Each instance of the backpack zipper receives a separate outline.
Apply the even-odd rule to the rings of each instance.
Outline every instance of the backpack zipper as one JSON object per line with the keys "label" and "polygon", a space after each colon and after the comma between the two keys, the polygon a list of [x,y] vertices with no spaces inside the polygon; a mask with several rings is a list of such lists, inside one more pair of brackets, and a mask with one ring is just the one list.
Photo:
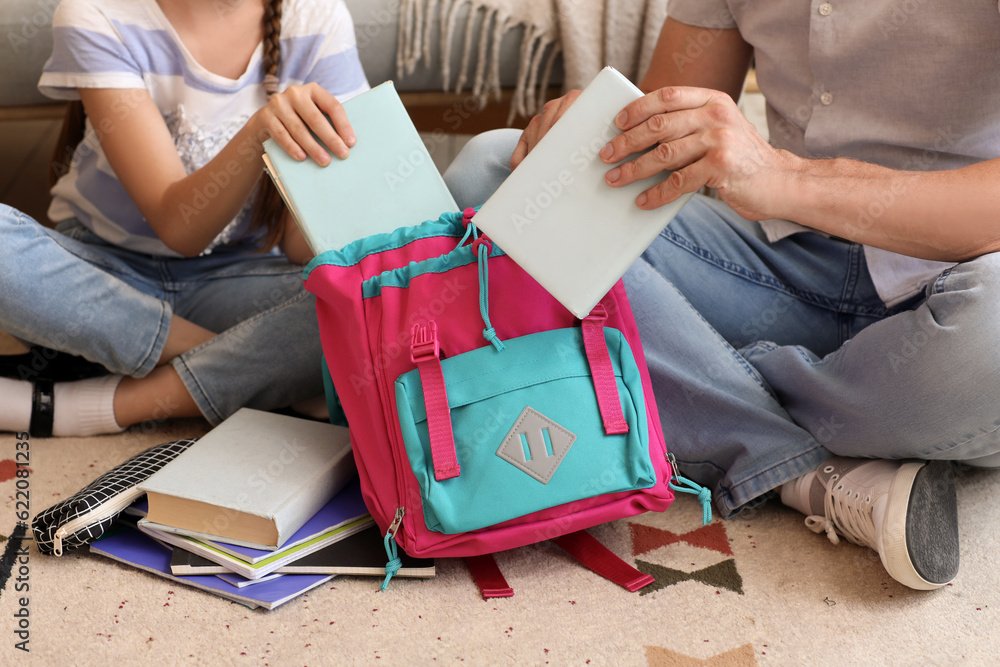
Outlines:
{"label": "backpack zipper", "polygon": [[399,570],[401,566],[401,560],[398,556],[397,543],[395,539],[395,535],[398,531],[405,513],[405,507],[397,507],[394,518],[387,531],[384,537],[384,543],[388,560],[385,569],[386,575],[384,580],[379,589],[385,591],[390,581]]}
{"label": "backpack zipper", "polygon": [[[675,457],[672,452],[666,455],[666,457],[671,469],[671,479],[669,483],[669,488],[677,492],[684,492],[696,495],[698,500],[702,507],[703,513],[703,525],[708,525],[712,519],[712,493],[708,488],[700,485],[680,475],[678,469]],[[673,483],[675,479],[677,484]]]}
{"label": "backpack zipper", "polygon": [[[393,459],[398,501],[402,504],[396,510],[390,529],[394,537],[398,534],[400,525],[405,509],[402,505],[406,491],[404,478],[399,450],[400,444],[396,442],[396,433],[394,428],[387,428],[390,452]],[[376,385],[379,391],[383,409],[383,420],[385,424],[393,424],[395,420],[395,415],[387,414],[393,404],[389,389],[384,366],[380,364],[373,364],[376,378]],[[383,318],[379,319],[376,359],[384,358]]]}

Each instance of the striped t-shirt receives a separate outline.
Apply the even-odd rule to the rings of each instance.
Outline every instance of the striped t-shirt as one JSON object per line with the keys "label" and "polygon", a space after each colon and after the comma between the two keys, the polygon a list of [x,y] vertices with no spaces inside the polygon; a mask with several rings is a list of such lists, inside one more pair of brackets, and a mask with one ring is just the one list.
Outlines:
{"label": "striped t-shirt", "polygon": [[[144,89],[149,94],[163,116],[188,174],[204,166],[267,101],[263,83],[263,45],[259,44],[244,74],[235,80],[209,72],[193,59],[155,0],[61,0],[53,19],[54,47],[38,85],[41,92],[54,99],[79,100],[78,88]],[[352,19],[342,0],[284,0],[282,16],[279,90],[291,85],[316,82],[343,101],[369,88],[358,57]],[[57,222],[75,217],[101,238],[120,246],[148,254],[179,256],[156,237],[108,163],[92,124],[88,120],[84,139],[77,148],[68,171],[55,185],[48,217]],[[254,241],[242,237],[250,218],[250,200],[205,252],[232,242],[231,250],[246,250]]]}

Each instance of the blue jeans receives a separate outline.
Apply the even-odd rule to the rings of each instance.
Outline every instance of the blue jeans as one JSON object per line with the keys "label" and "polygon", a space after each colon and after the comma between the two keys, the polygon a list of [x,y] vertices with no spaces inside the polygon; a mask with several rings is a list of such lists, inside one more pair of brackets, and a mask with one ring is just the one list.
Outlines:
{"label": "blue jeans", "polygon": [[[943,272],[923,293],[891,309],[876,295],[860,245],[809,233],[796,234],[773,244],[766,241],[759,224],[743,219],[720,201],[698,196],[689,202],[624,277],[641,335],[667,443],[684,475],[710,488],[724,517],[766,499],[776,488],[833,456],[962,460],[974,465],[994,464],[1000,444],[1000,254],[986,255]],[[508,129],[474,137],[444,175],[460,206],[480,205],[508,174],[507,163],[519,133]]]}
{"label": "blue jeans", "polygon": [[174,313],[219,335],[171,361],[205,418],[215,425],[243,406],[271,410],[322,394],[321,352],[314,300],[302,287],[302,267],[291,265],[282,255],[217,253],[195,258],[154,257],[126,250],[103,241],[74,220],[61,225],[58,231],[43,227],[27,215],[0,204],[0,328],[22,340],[81,356],[119,374],[142,378],[158,364]]}

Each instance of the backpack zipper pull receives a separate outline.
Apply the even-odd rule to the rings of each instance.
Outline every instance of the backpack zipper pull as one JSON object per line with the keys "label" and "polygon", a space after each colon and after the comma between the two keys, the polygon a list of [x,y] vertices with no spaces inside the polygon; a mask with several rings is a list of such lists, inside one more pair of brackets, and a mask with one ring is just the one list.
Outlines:
{"label": "backpack zipper pull", "polygon": [[388,561],[385,568],[386,576],[380,588],[382,591],[386,590],[390,580],[400,569],[402,562],[398,555],[396,542],[394,538],[401,524],[406,508],[400,507],[396,509],[394,518],[387,531],[384,537],[384,545],[386,550]]}
{"label": "backpack zipper pull", "polygon": [[[712,495],[709,489],[698,484],[679,475],[676,460],[672,453],[668,453],[666,457],[671,467],[672,478],[669,484],[669,488],[674,491],[688,493],[696,495],[698,500],[702,506],[703,512],[703,525],[708,525],[712,519]],[[676,485],[674,479],[678,482]]]}

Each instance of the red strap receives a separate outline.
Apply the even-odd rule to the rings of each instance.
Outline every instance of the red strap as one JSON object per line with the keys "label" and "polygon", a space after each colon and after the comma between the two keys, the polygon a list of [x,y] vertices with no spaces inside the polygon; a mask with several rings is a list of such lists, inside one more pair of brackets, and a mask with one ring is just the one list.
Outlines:
{"label": "red strap", "polygon": [[480,589],[484,599],[500,597],[512,597],[514,592],[505,579],[491,554],[466,557],[466,562],[475,581]]}
{"label": "red strap", "polygon": [[437,481],[458,477],[460,473],[456,452],[445,383],[441,365],[436,323],[431,321],[426,328],[418,324],[413,326],[411,333],[411,358],[417,366],[423,391],[431,450],[432,460]]}
{"label": "red strap", "polygon": [[604,323],[608,316],[602,304],[598,304],[587,317],[582,320],[582,330],[584,345],[606,434],[610,435],[627,433],[629,429],[623,414],[614,371],[604,335]]}
{"label": "red strap", "polygon": [[613,582],[622,586],[632,593],[656,581],[651,575],[645,574],[628,564],[612,552],[586,531],[579,531],[555,538],[551,540],[566,551],[583,565]]}

